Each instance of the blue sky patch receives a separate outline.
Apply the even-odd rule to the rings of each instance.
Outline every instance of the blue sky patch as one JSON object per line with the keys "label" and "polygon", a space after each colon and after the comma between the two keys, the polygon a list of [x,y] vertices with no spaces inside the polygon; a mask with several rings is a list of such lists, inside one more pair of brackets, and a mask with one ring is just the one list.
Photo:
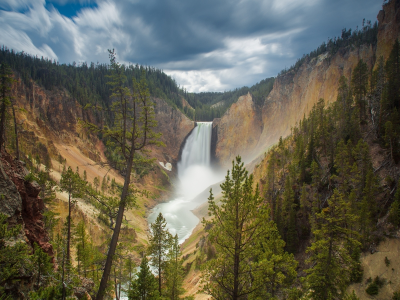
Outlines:
{"label": "blue sky patch", "polygon": [[69,18],[71,18],[77,15],[79,11],[80,11],[85,8],[97,8],[97,3],[93,2],[89,2],[81,3],[81,1],[76,1],[72,2],[63,3],[51,2],[47,2],[46,5],[46,9],[50,10],[53,6],[57,11],[58,9],[59,13]]}

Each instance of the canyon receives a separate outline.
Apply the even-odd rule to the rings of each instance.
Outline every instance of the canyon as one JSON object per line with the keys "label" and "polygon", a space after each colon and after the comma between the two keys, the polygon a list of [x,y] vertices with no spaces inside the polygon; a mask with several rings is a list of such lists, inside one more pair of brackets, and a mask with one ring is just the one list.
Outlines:
{"label": "canyon", "polygon": [[[388,58],[394,41],[400,37],[400,1],[389,1],[378,14],[378,41],[376,46],[363,45],[341,49],[333,55],[326,53],[304,61],[297,70],[290,70],[276,77],[272,91],[265,97],[262,105],[256,104],[251,94],[242,95],[227,111],[222,117],[214,120],[211,125],[210,152],[209,164],[215,165],[224,170],[229,168],[233,159],[238,155],[242,156],[251,172],[254,168],[256,177],[260,182],[266,166],[257,167],[270,147],[277,143],[280,137],[286,137],[291,134],[292,128],[308,115],[315,104],[322,98],[328,105],[337,100],[339,80],[343,75],[350,81],[352,72],[360,59],[367,63],[369,70],[375,69],[379,57]],[[12,95],[18,108],[17,117],[21,129],[19,133],[24,153],[35,153],[51,162],[53,178],[59,180],[62,166],[59,161],[59,157],[66,159],[66,166],[86,172],[88,181],[93,182],[94,177],[110,175],[119,183],[123,182],[123,177],[116,171],[103,166],[107,160],[104,153],[105,146],[99,137],[89,131],[81,124],[80,119],[99,125],[105,121],[101,112],[85,109],[63,89],[49,91],[32,81],[27,85],[18,77],[12,88]],[[168,204],[164,202],[172,199],[178,186],[178,165],[182,160],[185,143],[200,124],[191,120],[178,109],[172,107],[163,99],[153,98],[157,124],[156,132],[162,133],[161,140],[166,147],[151,147],[149,156],[156,160],[148,175],[143,177],[135,176],[133,181],[137,188],[148,190],[152,197],[141,197],[137,199],[138,208],[127,211],[128,223],[133,227],[139,242],[146,246],[148,239],[148,218],[153,208]],[[43,227],[41,212],[45,206],[38,195],[40,190],[34,184],[23,180],[27,173],[22,162],[14,161],[5,153],[2,157],[0,185],[1,193],[7,197],[0,205],[0,211],[8,215],[10,223],[25,224],[25,239],[32,246],[35,241],[51,256],[53,251]],[[186,231],[183,236],[188,239],[183,244],[183,254],[188,255],[194,251],[203,234],[201,224],[197,223],[192,235],[189,239]],[[200,194],[202,205],[190,207],[199,220],[206,216],[207,210],[208,183]],[[83,212],[91,223],[96,224],[98,232],[107,232],[96,220],[96,210],[83,203],[78,203],[77,208]],[[186,278],[185,285],[190,294],[197,290],[199,282],[199,272],[192,271]],[[389,242],[382,245],[382,249],[389,247],[394,261],[399,252],[398,242]],[[368,272],[371,277],[376,276],[370,261]],[[61,193],[56,194],[65,203],[67,197]],[[364,255],[364,261],[372,260],[369,255]],[[399,280],[392,279],[393,284],[399,284]],[[196,299],[206,298],[203,294]],[[172,168],[165,168],[168,163]]]}

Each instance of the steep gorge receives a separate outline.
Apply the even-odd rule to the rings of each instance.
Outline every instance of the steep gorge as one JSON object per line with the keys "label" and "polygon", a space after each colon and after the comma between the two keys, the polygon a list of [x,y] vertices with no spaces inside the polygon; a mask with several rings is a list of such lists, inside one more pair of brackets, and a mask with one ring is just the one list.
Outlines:
{"label": "steep gorge", "polygon": [[[351,78],[351,73],[359,59],[363,59],[371,70],[374,66],[378,56],[382,55],[387,58],[394,40],[399,37],[399,1],[390,1],[378,15],[379,25],[378,42],[377,47],[362,45],[358,48],[348,47],[340,50],[334,55],[324,54],[304,62],[297,71],[290,71],[276,78],[273,89],[261,106],[256,104],[250,93],[239,98],[223,116],[213,121],[213,146],[216,160],[223,166],[229,166],[235,155],[241,155],[248,162],[261,157],[267,149],[278,141],[280,136],[284,137],[290,134],[292,129],[303,117],[308,115],[312,107],[322,97],[328,105],[336,100],[339,79],[342,75]],[[20,79],[13,87],[13,95],[20,110],[17,114],[22,129],[20,133],[26,153],[37,153],[41,159],[50,159],[54,170],[53,175],[59,177],[61,165],[56,161],[59,155],[67,160],[67,166],[87,171],[89,181],[93,181],[94,177],[110,174],[122,183],[122,177],[115,172],[96,166],[99,161],[106,162],[104,151],[105,147],[97,137],[89,133],[77,121],[83,119],[98,124],[104,123],[104,116],[99,112],[84,109],[63,90],[46,91],[35,83],[26,86]],[[157,161],[172,163],[174,177],[181,145],[196,124],[178,110],[174,109],[163,100],[154,98],[156,118],[158,122],[157,131],[163,133],[162,140],[167,147],[158,148],[154,147],[151,154]],[[146,212],[161,200],[165,200],[166,190],[170,185],[168,174],[156,163],[149,176],[142,178],[135,178],[135,184],[150,191],[154,197],[150,199],[140,199],[138,211],[128,213],[129,223],[137,227],[139,240],[146,241],[147,229]],[[196,236],[185,244],[185,255],[194,249],[194,244],[200,240],[197,227]],[[194,277],[188,287],[196,286],[199,278]],[[206,214],[204,206],[197,209],[199,215]]]}

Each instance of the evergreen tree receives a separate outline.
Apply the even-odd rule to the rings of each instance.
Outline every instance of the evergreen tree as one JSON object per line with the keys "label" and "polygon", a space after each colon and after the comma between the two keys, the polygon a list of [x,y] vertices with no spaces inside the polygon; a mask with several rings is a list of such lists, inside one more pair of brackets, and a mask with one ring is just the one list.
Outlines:
{"label": "evergreen tree", "polygon": [[[362,198],[359,205],[358,210],[360,227],[361,235],[361,239],[364,244],[368,241],[373,224],[374,216],[376,215],[377,211],[376,194],[378,193],[378,189],[379,185],[377,179],[374,175],[371,167],[367,174]],[[354,213],[357,214],[356,210]]]}
{"label": "evergreen tree", "polygon": [[[66,225],[67,229],[67,234],[66,253],[63,253],[62,266],[62,280],[63,286],[62,299],[65,299],[66,295],[66,288],[64,282],[65,270],[67,274],[68,279],[70,274],[71,260],[70,250],[71,244],[71,233],[72,221],[71,217],[73,201],[74,198],[82,197],[82,192],[83,183],[79,176],[79,174],[72,171],[71,166],[61,174],[60,185],[59,183],[60,190],[68,193],[68,213]],[[66,271],[65,269],[65,265],[66,263]]]}
{"label": "evergreen tree", "polygon": [[[108,127],[100,128],[91,124],[87,125],[95,131],[100,131],[104,136],[109,138],[116,145],[121,149],[121,154],[124,160],[124,172],[125,176],[116,218],[113,230],[113,235],[110,244],[106,262],[99,289],[95,300],[102,300],[104,296],[112,265],[113,257],[115,253],[117,245],[123,217],[127,202],[128,194],[133,191],[130,188],[132,170],[134,165],[139,162],[145,164],[151,163],[152,159],[146,159],[137,155],[137,151],[145,152],[148,145],[163,145],[159,140],[160,134],[155,133],[153,129],[157,124],[154,115],[154,108],[153,103],[150,98],[150,95],[145,76],[145,72],[143,72],[139,83],[134,77],[132,80],[133,91],[129,100],[127,113],[125,121],[127,125],[125,133],[118,124],[111,128]],[[124,114],[121,110],[119,113]]]}
{"label": "evergreen tree", "polygon": [[6,115],[7,109],[11,104],[11,98],[10,93],[12,84],[15,80],[12,77],[12,72],[10,68],[5,62],[0,65],[0,154],[5,141],[6,121]]}
{"label": "evergreen tree", "polygon": [[253,279],[262,277],[262,269],[258,267],[254,260],[258,253],[254,245],[261,244],[269,229],[270,222],[268,222],[269,212],[262,204],[262,199],[259,195],[258,187],[253,191],[253,176],[248,174],[244,167],[240,157],[235,157],[237,161],[233,162],[232,172],[228,172],[225,178],[225,182],[221,184],[223,194],[220,206],[215,203],[213,195],[210,190],[209,205],[209,215],[213,218],[208,221],[203,220],[210,241],[216,248],[216,257],[204,264],[202,279],[204,292],[216,299],[240,299],[249,296],[261,288],[263,281]]}
{"label": "evergreen tree", "polygon": [[131,291],[132,287],[131,287],[133,275],[134,271],[135,271],[136,265],[131,255],[129,255],[125,261],[125,265],[124,267],[126,271],[128,280],[128,289],[125,289],[125,291],[129,296],[129,294]]}
{"label": "evergreen tree", "polygon": [[81,220],[77,225],[75,229],[74,239],[75,239],[76,254],[77,268],[78,274],[87,277],[87,269],[88,271],[90,260],[89,262],[90,248],[91,244],[89,236],[86,232],[86,228],[85,221]]}
{"label": "evergreen tree", "polygon": [[159,295],[162,295],[163,275],[164,277],[165,268],[168,261],[168,251],[170,248],[172,240],[172,236],[171,235],[166,228],[166,221],[160,212],[154,223],[150,224],[150,230],[149,245],[148,252],[151,257],[150,262],[151,260],[152,265],[156,270],[158,278],[158,287]]}
{"label": "evergreen tree", "polygon": [[61,174],[61,178],[59,186],[60,190],[68,193],[68,205],[67,228],[67,254],[66,252],[67,265],[69,264],[70,256],[71,232],[71,212],[74,198],[80,198],[83,194],[83,183],[79,176],[79,174],[72,171],[70,166],[66,171]]}
{"label": "evergreen tree", "polygon": [[36,175],[35,178],[38,184],[40,185],[41,189],[40,196],[45,203],[48,204],[50,203],[56,198],[55,191],[56,182],[50,178],[50,169],[46,166],[45,170],[44,171],[40,170]]}
{"label": "evergreen tree", "polygon": [[[306,252],[310,254],[310,258],[306,261],[312,266],[306,271],[308,274],[306,280],[313,299],[327,300],[340,298],[344,293],[345,289],[350,281],[350,276],[354,262],[350,254],[350,249],[355,249],[361,245],[355,238],[358,234],[350,229],[355,221],[355,217],[351,214],[349,204],[344,201],[343,197],[338,190],[334,190],[334,193],[328,201],[328,206],[315,216],[315,220],[312,222],[313,226],[312,232],[314,237],[311,245]],[[350,246],[344,246],[345,243]]]}
{"label": "evergreen tree", "polygon": [[156,300],[160,299],[157,283],[156,279],[149,268],[148,263],[146,256],[144,256],[141,262],[139,274],[137,275],[137,279],[134,280],[131,285],[132,287],[128,295],[129,300]]}
{"label": "evergreen tree", "polygon": [[43,278],[49,277],[53,269],[53,265],[51,262],[51,257],[46,253],[35,243],[34,246],[34,253],[32,259],[34,268],[37,273],[37,277],[36,286],[39,288],[41,284],[45,283],[46,279],[43,280]]}
{"label": "evergreen tree", "polygon": [[112,102],[111,110],[114,114],[114,131],[118,131],[121,136],[120,140],[120,144],[117,145],[123,156],[127,155],[126,154],[126,145],[127,141],[126,136],[127,136],[128,124],[129,120],[128,115],[131,109],[129,101],[130,93],[129,89],[125,86],[127,78],[124,71],[124,66],[116,61],[116,54],[114,50],[109,50],[110,64],[111,75],[106,76],[110,79],[107,84],[111,86],[111,91],[112,93],[110,97],[117,100]]}
{"label": "evergreen tree", "polygon": [[283,204],[282,219],[285,220],[285,226],[286,228],[284,238],[286,242],[287,251],[291,253],[295,253],[297,248],[298,238],[297,228],[296,223],[296,208],[297,204],[294,203],[294,192],[291,183],[290,176],[286,176],[285,189],[283,196]]}
{"label": "evergreen tree", "polygon": [[248,298],[252,299],[278,299],[278,296],[283,294],[284,290],[292,285],[297,275],[296,268],[298,264],[293,255],[284,251],[285,243],[281,238],[275,224],[272,222],[269,223],[270,228],[268,233],[264,238],[260,245],[261,249],[257,258],[258,262],[257,268],[261,271],[256,279],[260,281],[261,288]]}
{"label": "evergreen tree", "polygon": [[168,261],[166,265],[165,272],[165,286],[166,290],[165,293],[165,297],[171,300],[175,300],[180,299],[180,295],[184,293],[184,290],[182,286],[184,277],[181,258],[180,259],[181,254],[179,242],[177,233],[173,238],[170,249],[168,251]]}

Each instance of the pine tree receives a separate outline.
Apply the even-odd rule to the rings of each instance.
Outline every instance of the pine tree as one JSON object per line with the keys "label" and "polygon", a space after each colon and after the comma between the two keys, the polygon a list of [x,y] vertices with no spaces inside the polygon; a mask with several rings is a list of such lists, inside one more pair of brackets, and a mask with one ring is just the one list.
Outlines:
{"label": "pine tree", "polygon": [[87,270],[89,266],[90,245],[91,243],[90,238],[86,231],[85,221],[81,220],[77,225],[75,229],[74,240],[75,238],[76,255],[76,259],[78,266],[77,270],[79,275],[83,274],[84,277],[87,277]]}
{"label": "pine tree", "polygon": [[[70,250],[71,244],[71,233],[72,221],[71,217],[73,201],[74,198],[82,197],[83,187],[84,183],[82,181],[79,176],[79,174],[72,171],[71,166],[61,174],[60,185],[59,183],[60,190],[68,193],[68,214],[66,224],[67,230],[67,236],[66,253],[63,253],[62,266],[62,277],[63,287],[62,299],[65,299],[66,295],[66,288],[64,282],[65,270],[68,278],[70,274],[71,260]],[[65,265],[66,263],[66,271],[65,269]]]}
{"label": "pine tree", "polygon": [[42,282],[43,285],[46,280],[42,280],[42,275],[44,278],[49,277],[53,269],[53,265],[51,262],[51,257],[46,253],[35,243],[34,246],[34,253],[32,259],[33,264],[34,268],[37,273],[37,277],[36,286],[39,288]]}
{"label": "pine tree", "polygon": [[359,219],[361,235],[361,239],[364,244],[368,241],[373,224],[374,217],[377,212],[376,193],[377,195],[379,185],[376,177],[373,173],[372,166],[368,172],[366,177],[365,186],[363,190],[363,195],[360,204],[358,208]]}
{"label": "pine tree", "polygon": [[[343,295],[346,287],[350,280],[351,271],[354,264],[353,260],[350,254],[350,249],[354,249],[361,246],[355,238],[358,234],[350,229],[355,221],[355,216],[351,214],[349,204],[344,201],[343,197],[336,188],[333,194],[328,201],[328,206],[315,216],[312,232],[314,237],[312,245],[305,251],[311,255],[307,262],[311,265],[310,269],[306,270],[308,274],[306,279],[312,298],[324,300],[335,299]],[[345,243],[350,246],[344,246]]]}
{"label": "pine tree", "polygon": [[297,204],[294,203],[294,192],[291,183],[290,176],[286,176],[285,189],[283,195],[283,201],[282,218],[284,221],[285,226],[285,230],[280,231],[285,232],[284,239],[286,243],[286,247],[287,251],[291,253],[295,253],[297,248],[298,238],[298,234],[296,228],[296,210]]}
{"label": "pine tree", "polygon": [[213,195],[210,190],[209,205],[209,215],[213,218],[208,221],[202,220],[209,234],[208,238],[215,247],[216,251],[216,257],[207,262],[203,268],[202,282],[204,283],[203,291],[216,299],[239,299],[249,296],[261,288],[261,280],[256,281],[252,278],[262,278],[261,269],[257,268],[253,258],[258,254],[254,246],[261,243],[269,230],[268,221],[269,211],[262,205],[262,199],[259,195],[258,187],[253,191],[253,176],[248,174],[241,161],[241,157],[235,157],[237,161],[233,162],[232,171],[227,173],[225,180],[221,185],[223,195],[220,206],[215,203]]}
{"label": "pine tree", "polygon": [[67,266],[70,259],[70,254],[71,232],[71,212],[74,198],[80,198],[83,194],[83,183],[79,176],[79,174],[72,171],[70,166],[66,171],[61,174],[61,178],[59,186],[60,190],[68,193],[68,205],[67,228],[67,254],[66,252]]}
{"label": "pine tree", "polygon": [[132,287],[128,295],[129,300],[156,300],[160,299],[157,283],[156,279],[149,268],[148,263],[146,256],[144,256],[141,262],[139,274],[138,274],[136,279],[131,283]]}
{"label": "pine tree", "polygon": [[174,300],[180,299],[180,295],[184,294],[184,290],[182,286],[184,276],[183,272],[180,247],[178,237],[176,234],[173,238],[170,249],[168,251],[168,261],[166,265],[165,272],[165,288],[166,290],[164,295],[167,299]]}
{"label": "pine tree", "polygon": [[7,109],[11,104],[11,98],[10,94],[12,82],[16,81],[12,78],[12,72],[9,66],[4,62],[0,67],[0,154],[5,141],[6,121],[6,115]]}
{"label": "pine tree", "polygon": [[129,294],[132,288],[132,286],[131,288],[133,274],[136,268],[136,265],[131,255],[128,255],[127,260],[126,258],[124,267],[126,271],[128,279],[128,289],[125,289],[125,291],[128,295]]}
{"label": "pine tree", "polygon": [[281,238],[275,224],[270,221],[268,234],[264,237],[260,245],[261,249],[257,258],[258,262],[257,268],[260,270],[256,279],[260,284],[261,288],[252,295],[251,294],[250,299],[278,299],[277,296],[282,294],[283,290],[290,287],[296,278],[297,275],[296,268],[298,264],[293,255],[284,251],[285,243]]}
{"label": "pine tree", "polygon": [[[153,103],[150,98],[150,93],[147,84],[144,70],[139,83],[134,77],[132,80],[133,91],[127,105],[128,109],[124,120],[122,121],[127,127],[121,131],[121,127],[119,123],[115,124],[114,128],[105,127],[100,129],[92,124],[86,124],[94,130],[102,132],[104,136],[112,140],[115,145],[118,145],[124,160],[123,164],[125,177],[118,208],[118,212],[113,230],[113,235],[110,244],[106,262],[99,289],[95,300],[102,300],[104,296],[112,265],[113,257],[115,253],[128,196],[133,191],[130,189],[132,169],[138,158],[137,151],[145,152],[148,145],[163,145],[159,140],[160,134],[155,133],[153,130],[157,123],[154,117],[154,108]],[[150,164],[153,160],[140,157],[140,163]],[[113,57],[111,56],[112,67],[117,71],[113,65]],[[126,112],[120,111],[119,111],[123,116]],[[119,109],[126,109],[122,107]]]}
{"label": "pine tree", "polygon": [[151,260],[152,265],[156,270],[158,278],[158,285],[159,295],[162,295],[163,276],[164,276],[165,269],[168,259],[168,251],[170,248],[172,240],[172,236],[171,235],[166,228],[166,221],[161,213],[157,217],[154,223],[150,224],[150,228],[149,247],[148,252],[151,257],[150,262]]}

